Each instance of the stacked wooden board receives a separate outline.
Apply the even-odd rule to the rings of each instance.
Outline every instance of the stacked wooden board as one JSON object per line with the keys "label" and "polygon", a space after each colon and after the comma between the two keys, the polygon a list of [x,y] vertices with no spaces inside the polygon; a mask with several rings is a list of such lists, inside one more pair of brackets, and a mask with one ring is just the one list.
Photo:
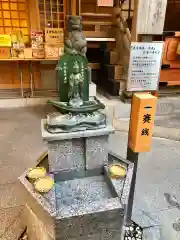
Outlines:
{"label": "stacked wooden board", "polygon": [[112,96],[119,96],[119,91],[123,83],[124,83],[123,74],[124,69],[123,66],[117,63],[118,61],[118,56],[116,52],[115,51],[106,49],[104,53],[104,64],[103,69],[105,90]]}

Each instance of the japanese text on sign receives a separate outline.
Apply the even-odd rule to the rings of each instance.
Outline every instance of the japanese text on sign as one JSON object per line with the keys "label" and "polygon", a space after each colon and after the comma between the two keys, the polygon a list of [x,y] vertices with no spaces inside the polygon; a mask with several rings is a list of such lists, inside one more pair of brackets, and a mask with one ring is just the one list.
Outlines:
{"label": "japanese text on sign", "polygon": [[149,129],[148,128],[144,128],[143,130],[142,128],[141,135],[144,136],[146,136],[144,135],[149,136]]}
{"label": "japanese text on sign", "polygon": [[143,117],[143,123],[150,123],[151,119],[151,115],[149,114],[145,114]]}
{"label": "japanese text on sign", "polygon": [[67,64],[68,63],[64,62],[63,70],[64,76],[64,83],[67,83]]}
{"label": "japanese text on sign", "polygon": [[113,7],[113,0],[97,0],[97,6],[98,6],[101,7],[99,6]]}
{"label": "japanese text on sign", "polygon": [[156,90],[158,84],[160,72],[162,55],[163,44],[162,42],[154,43],[143,43],[133,42],[131,45],[131,49],[129,66],[128,79],[127,87],[127,91],[143,91]]}
{"label": "japanese text on sign", "polygon": [[[147,123],[151,123],[151,114],[147,114],[149,113],[145,114],[144,113],[143,120],[143,124]],[[150,129],[146,127],[147,128],[143,128],[141,131],[141,136],[149,136],[150,130]]]}

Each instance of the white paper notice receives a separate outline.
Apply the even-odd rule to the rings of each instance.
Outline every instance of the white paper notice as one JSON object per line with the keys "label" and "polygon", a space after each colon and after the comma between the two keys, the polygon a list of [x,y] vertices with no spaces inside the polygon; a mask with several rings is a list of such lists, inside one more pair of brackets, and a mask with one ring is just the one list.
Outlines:
{"label": "white paper notice", "polygon": [[149,43],[144,43],[132,42],[131,45],[131,49],[129,67],[128,76],[127,91],[142,91],[157,90],[158,85],[161,66],[162,55],[163,47],[163,42],[153,43],[155,42]]}

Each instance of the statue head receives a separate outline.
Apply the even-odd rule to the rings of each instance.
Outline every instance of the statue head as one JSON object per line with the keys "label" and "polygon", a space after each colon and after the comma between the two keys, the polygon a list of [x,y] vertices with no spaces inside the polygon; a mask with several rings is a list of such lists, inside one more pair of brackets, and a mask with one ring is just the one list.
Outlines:
{"label": "statue head", "polygon": [[78,62],[76,60],[73,65],[73,73],[79,73],[80,72],[80,68]]}

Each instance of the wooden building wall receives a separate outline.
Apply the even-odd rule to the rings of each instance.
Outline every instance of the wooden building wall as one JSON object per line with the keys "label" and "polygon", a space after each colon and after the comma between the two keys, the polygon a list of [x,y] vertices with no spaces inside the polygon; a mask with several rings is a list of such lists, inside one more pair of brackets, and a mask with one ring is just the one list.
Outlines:
{"label": "wooden building wall", "polygon": [[180,0],[168,0],[167,7],[166,15],[165,19],[165,23],[164,30],[167,31],[180,31],[180,19],[179,21],[180,17]]}
{"label": "wooden building wall", "polygon": [[[19,89],[21,86],[20,78],[21,78],[20,74],[22,74],[23,83],[23,87],[26,88],[30,88],[30,77],[29,66],[28,62],[22,62],[22,60],[19,64],[17,61],[2,61],[4,62],[0,62],[0,89]],[[35,87],[37,88],[41,88],[41,75],[39,69],[39,64],[37,63],[35,63],[32,68],[34,75],[34,79]]]}
{"label": "wooden building wall", "polygon": [[[50,26],[51,27],[62,27],[66,28],[66,14],[69,14],[70,5],[68,0],[0,0],[0,34],[9,33],[14,30],[19,29],[23,31],[26,41],[29,41],[30,29],[38,29]],[[17,89],[21,87],[20,80],[20,68],[23,81],[23,88],[30,88],[30,84],[29,63],[25,61],[4,61],[0,60],[0,89]],[[106,33],[106,29],[110,28],[109,23],[111,20],[111,15],[113,11],[113,7],[97,7],[97,0],[80,0],[80,13],[83,17],[83,21],[87,23],[83,26],[85,31],[94,31],[94,22],[97,22],[97,15],[99,15],[98,20],[100,22],[106,22],[102,28]],[[165,24],[165,31],[180,31],[180,25],[178,20],[180,15],[180,0],[168,0]],[[45,72],[48,71],[48,76],[52,73],[53,79],[55,75],[53,71],[56,63],[50,66],[41,64],[38,61],[33,63],[34,83],[36,88],[44,88],[48,78],[43,82],[43,78],[46,76]],[[127,0],[123,7],[123,14],[125,18],[131,17],[133,16],[134,0]],[[50,81],[54,81],[51,86],[54,86],[55,78],[54,80],[50,79]],[[128,12],[129,6],[131,9],[130,13]]]}
{"label": "wooden building wall", "polygon": [[[25,37],[26,43],[30,42],[30,37],[31,29],[44,29],[44,27],[65,27],[65,10],[66,0],[55,0],[57,1],[49,0],[48,3],[44,0],[0,0],[0,34],[8,34],[15,30],[21,29]],[[21,84],[20,79],[22,76],[23,82],[23,88],[30,88],[30,62],[21,60],[13,59],[3,59],[5,60],[0,59],[0,90],[9,89],[21,89]],[[48,68],[49,72],[49,67],[41,65],[39,61],[33,61],[32,66],[33,77],[34,77],[33,81],[35,88],[44,88],[42,76],[44,76],[43,72]],[[50,65],[52,72],[55,68],[56,62],[52,65],[54,66]],[[54,78],[54,83],[56,80]]]}
{"label": "wooden building wall", "polygon": [[[37,15],[37,6],[35,5],[36,1],[32,0],[0,0],[0,34],[10,34],[13,30],[17,30],[21,29],[25,37],[25,43],[29,42],[29,38],[30,28],[38,28]],[[6,61],[0,60],[0,89],[11,89],[20,88],[20,74],[22,74],[24,85],[25,88],[29,88],[30,84],[30,80],[28,63],[21,61],[19,64],[18,61],[11,61],[7,59]],[[40,76],[38,72],[34,74],[35,78],[35,82],[37,86],[39,86],[40,80]],[[21,67],[21,72],[19,71]]]}
{"label": "wooden building wall", "polygon": [[[22,30],[27,42],[31,39],[29,39],[31,29],[38,29],[46,27],[62,27],[66,28],[66,22],[65,20],[66,14],[69,14],[70,5],[68,0],[23,0],[0,0],[0,33],[9,33],[14,30],[20,29]],[[30,82],[29,63],[26,61],[0,61],[0,89],[18,89],[21,87],[20,76],[23,80],[23,88],[30,88]],[[109,17],[112,13],[112,7],[97,7],[97,0],[81,0],[80,9],[79,13],[83,15],[83,14],[90,13],[97,14],[101,15],[98,21],[103,22],[107,22],[102,30],[106,31],[106,28],[111,27],[107,25],[112,21]],[[44,76],[47,68],[50,77],[50,69],[51,67],[53,77],[54,75],[53,69],[54,70],[56,62],[48,67],[48,65],[43,65],[38,62],[33,62],[33,67],[34,83],[36,88],[44,88],[47,82],[47,78],[43,81]],[[83,16],[83,21],[90,21],[90,24],[85,25],[83,30],[90,30],[94,31],[94,26],[91,25],[92,21],[96,22],[96,18],[91,17]],[[126,9],[128,6],[128,2],[127,2],[125,7]],[[52,82],[52,87],[54,84]]]}

